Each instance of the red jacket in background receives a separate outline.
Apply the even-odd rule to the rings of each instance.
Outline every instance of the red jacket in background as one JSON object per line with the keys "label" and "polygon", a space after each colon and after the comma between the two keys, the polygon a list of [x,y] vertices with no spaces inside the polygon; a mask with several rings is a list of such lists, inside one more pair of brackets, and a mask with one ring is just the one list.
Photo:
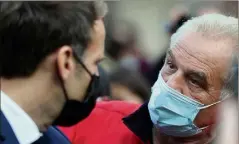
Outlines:
{"label": "red jacket in background", "polygon": [[60,128],[63,132],[70,140],[73,144],[143,144],[138,137],[133,134],[124,124],[122,121],[122,118],[134,112],[139,106],[140,105],[125,102],[121,101],[108,101],[104,102],[97,102],[96,106],[90,115],[86,119],[71,127],[65,128],[67,127],[60,127]]}

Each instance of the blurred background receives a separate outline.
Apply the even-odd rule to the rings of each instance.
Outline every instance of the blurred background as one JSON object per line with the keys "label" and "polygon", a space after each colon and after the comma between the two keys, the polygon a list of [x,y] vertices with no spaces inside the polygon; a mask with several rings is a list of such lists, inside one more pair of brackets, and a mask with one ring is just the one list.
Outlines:
{"label": "blurred background", "polygon": [[121,0],[119,1],[108,1],[109,11],[108,15],[105,17],[105,21],[107,33],[106,44],[106,51],[107,59],[101,63],[101,72],[105,80],[102,84],[104,89],[102,96],[99,100],[112,100],[110,99],[123,100],[138,103],[142,103],[149,99],[151,87],[157,79],[158,73],[163,65],[164,61],[165,53],[169,47],[170,37],[183,23],[192,17],[198,16],[207,13],[224,13],[222,14],[238,17],[238,1],[199,1],[193,0],[189,1],[171,0]]}

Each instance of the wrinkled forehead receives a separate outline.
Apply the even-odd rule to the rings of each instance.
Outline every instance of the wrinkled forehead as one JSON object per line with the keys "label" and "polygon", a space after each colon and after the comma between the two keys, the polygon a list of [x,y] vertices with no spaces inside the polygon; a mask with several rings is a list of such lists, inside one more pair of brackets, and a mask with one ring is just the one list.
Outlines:
{"label": "wrinkled forehead", "polygon": [[179,38],[173,42],[171,42],[171,51],[175,51],[179,50],[183,51],[192,56],[200,58],[200,59],[212,62],[216,64],[221,61],[228,62],[230,61],[225,61],[231,59],[233,54],[234,46],[233,42],[229,38],[221,39],[214,40],[207,37],[202,33],[196,32],[187,32],[177,37]]}
{"label": "wrinkled forehead", "polygon": [[202,34],[204,33],[192,32],[188,32],[178,37],[173,43],[171,41],[171,47],[169,51],[170,52],[175,56],[175,60],[179,63],[183,64],[184,66],[191,67],[192,64],[196,67],[194,68],[200,68],[204,70],[205,72],[209,72],[210,71],[214,73],[219,73],[217,72],[223,73],[227,71],[229,66],[231,65],[231,61],[233,50],[233,45],[230,39],[223,39],[219,40],[209,39]]}
{"label": "wrinkled forehead", "polygon": [[[224,37],[216,39],[217,38],[209,37],[206,33],[202,32],[195,32],[188,30],[189,31],[179,34],[172,39],[171,40],[170,47],[171,49],[175,48],[180,45],[183,46],[183,45],[187,47],[188,51],[191,51],[195,53],[202,53],[205,55],[209,55],[214,54],[214,56],[216,56],[220,54],[224,54],[225,55],[224,56],[228,56],[227,54],[231,53],[236,49],[234,45],[238,45],[238,41],[235,41],[233,40],[229,37]],[[223,55],[219,55],[222,56],[223,56]]]}

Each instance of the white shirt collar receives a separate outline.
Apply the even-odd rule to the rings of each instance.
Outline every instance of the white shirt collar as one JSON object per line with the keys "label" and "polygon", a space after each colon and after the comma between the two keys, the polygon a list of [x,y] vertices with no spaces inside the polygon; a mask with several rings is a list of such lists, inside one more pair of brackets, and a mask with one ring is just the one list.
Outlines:
{"label": "white shirt collar", "polygon": [[34,142],[39,139],[42,135],[39,131],[38,127],[37,126],[34,121],[30,118],[27,113],[26,114],[22,108],[21,108],[11,99],[2,91],[1,92],[1,109],[4,115],[8,121],[12,128],[20,144],[29,144]]}

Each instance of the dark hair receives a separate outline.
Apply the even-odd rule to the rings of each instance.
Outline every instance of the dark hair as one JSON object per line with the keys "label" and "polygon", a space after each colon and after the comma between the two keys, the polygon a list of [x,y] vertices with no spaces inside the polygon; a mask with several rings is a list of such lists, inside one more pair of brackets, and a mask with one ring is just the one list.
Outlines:
{"label": "dark hair", "polygon": [[170,26],[169,31],[169,33],[172,34],[176,32],[184,23],[190,19],[191,19],[191,16],[187,14],[185,14],[181,16]]}
{"label": "dark hair", "polygon": [[132,92],[136,94],[144,101],[148,100],[150,97],[150,87],[146,80],[144,78],[141,74],[133,71],[131,71],[125,68],[121,68],[121,67],[117,69],[110,74],[110,82],[112,83],[116,83],[122,85],[126,87]]}
{"label": "dark hair", "polygon": [[115,60],[116,60],[118,59],[120,54],[125,48],[124,44],[121,43],[115,40],[110,40],[112,41],[108,41],[107,49],[105,50],[107,50],[107,54],[112,58]]}
{"label": "dark hair", "polygon": [[99,10],[100,8],[104,9],[105,7],[92,1],[86,2],[53,2],[55,1],[49,2],[10,2],[0,2],[0,35],[1,43],[0,42],[1,55],[0,53],[1,61],[0,73],[2,77],[8,78],[21,77],[27,77],[34,73],[38,66],[47,56],[55,51],[62,46],[67,45],[72,47],[75,55],[80,56],[91,39],[91,35],[90,35],[93,24],[103,10]]}
{"label": "dark hair", "polygon": [[111,94],[110,87],[109,76],[107,72],[105,71],[103,67],[99,65],[98,68],[99,69],[99,73],[100,77],[99,76],[100,81],[99,84],[100,82],[99,86],[100,84],[99,92],[99,96],[110,96]]}

